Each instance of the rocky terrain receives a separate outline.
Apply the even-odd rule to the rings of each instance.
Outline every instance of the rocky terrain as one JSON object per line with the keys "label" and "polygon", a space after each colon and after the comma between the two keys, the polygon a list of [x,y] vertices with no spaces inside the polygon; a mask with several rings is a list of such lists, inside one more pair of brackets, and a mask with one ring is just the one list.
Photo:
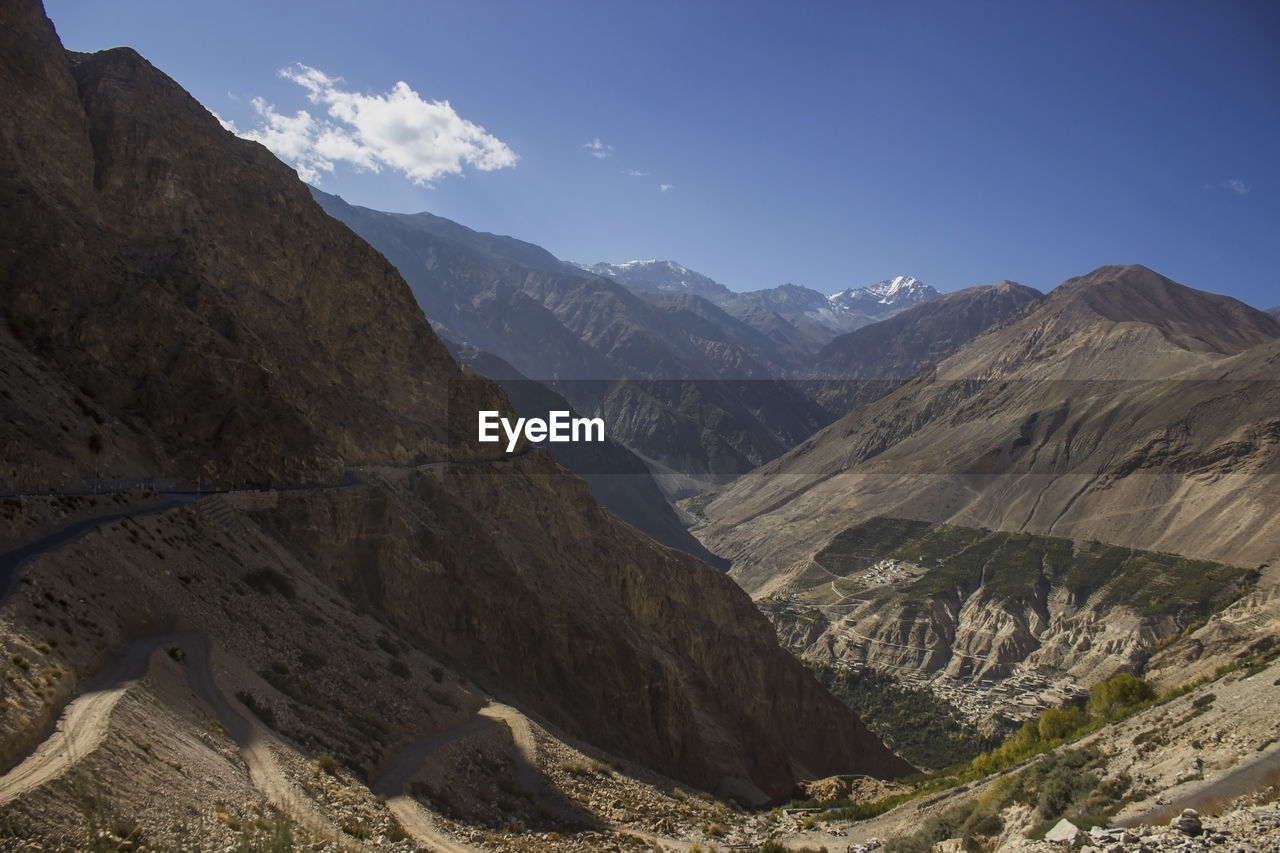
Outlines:
{"label": "rocky terrain", "polygon": [[[393,266],[317,206],[295,174],[256,144],[236,139],[173,82],[129,49],[68,55],[37,2],[14,2],[0,12],[0,232],[3,503],[0,641],[3,645],[3,843],[75,846],[96,833],[142,835],[158,850],[198,842],[213,849],[285,833],[337,847],[363,841],[457,849],[492,831],[494,849],[519,849],[534,825],[563,836],[543,849],[583,849],[617,817],[572,804],[552,765],[530,760],[541,730],[612,768],[670,805],[676,786],[754,803],[788,795],[799,780],[841,771],[893,776],[908,770],[788,654],[743,593],[715,569],[655,543],[600,508],[583,484],[538,449],[495,458],[451,426],[449,408],[511,410],[497,385],[464,372],[448,354]],[[453,759],[486,806],[453,806],[423,765]],[[448,746],[477,736],[496,749],[449,757]],[[497,821],[505,797],[521,803],[528,820]]]}
{"label": "rocky terrain", "polygon": [[[1108,851],[1242,850],[1252,853],[1275,850],[1280,843],[1280,728],[1270,707],[1280,693],[1280,662],[1239,669],[1001,773],[915,799],[868,820],[848,821],[824,812],[796,814],[783,823],[789,849],[919,850],[1054,851],[1081,849]],[[1026,790],[1025,773],[1034,779],[1037,765],[1070,763],[1068,755],[1090,755],[1089,763],[1073,776],[1090,775],[1090,789],[1067,810],[1041,807],[1043,788]],[[1192,834],[1173,825],[1188,808],[1195,811],[1203,832]],[[1063,818],[1074,825],[1061,840],[1044,840]],[[999,820],[966,821],[966,815],[993,813]],[[933,841],[919,841],[923,829]],[[1033,802],[1018,801],[1029,793]],[[807,816],[812,826],[801,828]]]}

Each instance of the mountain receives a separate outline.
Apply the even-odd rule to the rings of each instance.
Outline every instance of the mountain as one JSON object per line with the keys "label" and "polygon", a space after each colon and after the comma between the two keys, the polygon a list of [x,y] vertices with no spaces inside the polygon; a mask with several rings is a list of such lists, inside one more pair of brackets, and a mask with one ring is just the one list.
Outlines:
{"label": "mountain", "polygon": [[1266,310],[1266,313],[1270,314],[1271,316],[1280,317],[1280,305]]}
{"label": "mountain", "polygon": [[[0,8],[0,374],[3,384],[0,624],[12,674],[0,714],[0,763],[32,769],[0,777],[7,834],[33,832],[43,843],[75,836],[105,808],[148,814],[159,849],[185,847],[175,834],[193,823],[201,845],[235,846],[235,829],[280,809],[307,836],[363,836],[399,816],[450,811],[442,798],[476,784],[522,792],[530,820],[567,811],[538,752],[585,748],[634,774],[659,772],[686,784],[757,802],[789,795],[798,778],[846,771],[892,774],[907,770],[793,659],[744,595],[721,573],[646,538],[599,507],[582,483],[537,449],[501,456],[474,441],[474,411],[512,409],[496,384],[464,372],[449,355],[394,267],[317,204],[295,174],[260,145],[235,138],[180,87],[126,47],[93,54],[67,54],[38,3],[22,0]],[[445,742],[472,768],[442,788],[404,785]],[[438,821],[405,817],[400,830],[426,847]],[[580,806],[581,821],[598,827],[607,819]]]}
{"label": "mountain", "polygon": [[[881,559],[902,560],[910,541],[943,524],[973,557],[996,550],[1043,568],[1045,584],[1004,609],[983,606],[1007,595],[979,581],[941,587],[937,596],[874,611],[876,626],[832,620],[846,638],[872,637],[875,647],[931,650],[911,662],[932,672],[974,675],[993,665],[1007,668],[1039,649],[1058,649],[1053,665],[1063,670],[1079,665],[1082,678],[1141,659],[1158,639],[1188,627],[1204,613],[1189,604],[1155,614],[1146,611],[1161,596],[1130,584],[1129,600],[1099,608],[1098,594],[1132,581],[1086,571],[1089,543],[1168,554],[1252,571],[1270,562],[1280,542],[1280,523],[1269,509],[1280,472],[1280,398],[1273,378],[1280,355],[1280,322],[1235,300],[1185,287],[1141,266],[1114,266],[1064,283],[885,397],[855,410],[770,464],[699,500],[706,522],[698,537],[733,562],[732,575],[757,598],[827,590],[839,600],[884,576],[896,590],[931,578],[935,559],[863,577]],[[1043,561],[1047,544],[1034,536],[1075,544],[1085,556],[1067,556],[1058,581]],[[873,524],[899,531],[879,546],[862,525]],[[832,648],[819,624],[799,642]],[[1073,570],[1093,579],[1078,588],[1061,586]],[[831,560],[869,540],[852,564]],[[981,538],[991,531],[1023,537],[1014,542]],[[1090,648],[1108,650],[1099,660],[1086,653]]]}
{"label": "mountain", "polygon": [[[547,444],[548,451],[557,462],[583,479],[595,499],[621,519],[661,543],[680,550],[717,568],[728,570],[728,562],[711,553],[690,534],[641,459],[607,435],[601,443]],[[457,360],[500,385],[518,414],[527,417],[545,417],[549,411],[564,411],[574,418],[579,416],[570,403],[545,385],[528,379],[498,357],[467,346],[446,341],[446,345]]]}
{"label": "mountain", "polygon": [[673,261],[634,260],[618,264],[601,262],[581,267],[593,273],[614,279],[635,290],[659,292],[689,293],[715,301],[732,293],[726,286]]}
{"label": "mountain", "polygon": [[739,293],[674,261],[633,260],[621,264],[597,263],[583,268],[614,279],[637,292],[690,293],[704,298],[771,338],[792,369],[803,367],[817,350],[835,336],[887,318],[937,296],[935,289],[910,276],[898,276],[866,287],[850,288],[828,295],[812,289],[788,283],[774,288]]}
{"label": "mountain", "polygon": [[[633,292],[617,282],[558,261],[541,250],[511,238],[482,234],[427,214],[389,214],[350,205],[337,197],[313,191],[318,203],[384,254],[403,274],[438,331],[449,338],[497,356],[528,378],[545,383],[585,414],[605,417],[608,434],[659,470],[672,472],[664,481],[672,494],[686,494],[709,476],[737,475],[775,457],[831,420],[829,414],[782,378],[789,366],[772,339],[690,292]],[[749,400],[743,398],[742,387],[752,388]]]}
{"label": "mountain", "polygon": [[852,288],[830,295],[828,300],[834,319],[833,326],[851,331],[868,323],[880,321],[910,307],[921,304],[938,296],[938,291],[911,276],[897,276],[873,285],[856,289]]}
{"label": "mountain", "polygon": [[843,413],[886,394],[909,379],[932,368],[974,338],[1039,303],[1045,297],[1038,291],[1008,281],[992,285],[975,287],[935,297],[886,319],[837,337],[819,352],[812,365],[800,374],[813,381],[807,383],[812,395],[828,409]]}

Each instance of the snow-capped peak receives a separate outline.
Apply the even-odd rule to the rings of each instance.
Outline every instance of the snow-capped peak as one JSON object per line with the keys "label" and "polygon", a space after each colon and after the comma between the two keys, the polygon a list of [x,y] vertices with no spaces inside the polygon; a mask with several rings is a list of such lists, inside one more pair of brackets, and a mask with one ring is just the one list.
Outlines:
{"label": "snow-capped peak", "polygon": [[676,292],[688,292],[707,297],[717,296],[728,291],[724,286],[674,261],[648,259],[627,261],[618,264],[600,263],[582,267],[594,273],[609,276],[634,289],[653,291]]}
{"label": "snow-capped peak", "polygon": [[900,293],[909,292],[922,287],[928,287],[910,275],[900,275],[870,286],[866,289],[890,301]]}
{"label": "snow-capped peak", "polygon": [[849,288],[830,295],[828,299],[835,309],[850,309],[856,306],[871,303],[882,305],[907,307],[927,300],[939,294],[934,288],[909,275],[900,275],[862,288]]}

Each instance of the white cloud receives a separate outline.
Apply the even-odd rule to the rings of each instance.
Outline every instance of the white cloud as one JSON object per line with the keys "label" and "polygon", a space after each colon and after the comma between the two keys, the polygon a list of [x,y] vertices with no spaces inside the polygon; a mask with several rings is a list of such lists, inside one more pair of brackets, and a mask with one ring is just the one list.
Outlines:
{"label": "white cloud", "polygon": [[659,186],[661,192],[665,193],[672,189],[674,185],[669,183],[660,183]]}
{"label": "white cloud", "polygon": [[1242,196],[1250,192],[1252,188],[1247,185],[1243,180],[1237,179],[1227,179],[1216,183],[1205,183],[1205,189],[1212,190],[1222,189],[1232,192],[1238,196]]}
{"label": "white cloud", "polygon": [[627,176],[634,177],[643,177],[647,175],[647,173],[643,171],[635,169],[626,169],[628,170],[623,170],[623,174]]}
{"label": "white cloud", "polygon": [[258,126],[239,135],[262,143],[282,159],[294,166],[303,180],[316,183],[323,172],[333,172],[336,163],[344,162],[363,170],[378,172],[385,166],[403,174],[416,184],[429,185],[445,175],[460,174],[465,164],[486,171],[514,166],[518,157],[505,143],[486,132],[484,128],[458,115],[448,101],[427,101],[401,80],[388,93],[368,95],[340,89],[341,80],[302,64],[280,70],[280,76],[305,88],[310,102],[324,108],[327,117],[316,118],[304,109],[287,116],[259,97],[251,102],[259,119]]}
{"label": "white cloud", "polygon": [[598,136],[589,142],[585,143],[580,147],[586,150],[594,157],[598,159],[605,159],[612,155],[614,147],[603,142]]}
{"label": "white cloud", "polygon": [[224,118],[215,111],[209,110],[214,117],[224,129],[234,134],[238,134],[238,130],[233,121]]}

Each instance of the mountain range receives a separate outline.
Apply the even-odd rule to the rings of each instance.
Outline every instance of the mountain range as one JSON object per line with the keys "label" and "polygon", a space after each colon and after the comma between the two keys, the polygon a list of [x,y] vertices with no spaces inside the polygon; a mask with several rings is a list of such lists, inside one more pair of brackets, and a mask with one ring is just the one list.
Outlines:
{"label": "mountain range", "polygon": [[791,367],[798,367],[821,346],[836,336],[887,318],[939,295],[935,289],[910,276],[900,275],[872,285],[846,289],[830,294],[791,284],[755,291],[736,292],[673,261],[634,260],[618,264],[603,262],[581,266],[588,271],[614,279],[641,293],[685,293],[704,298],[751,326],[772,337],[791,361]]}
{"label": "mountain range", "polygon": [[351,227],[400,269],[438,332],[445,338],[496,356],[530,379],[544,383],[586,414],[604,416],[611,437],[637,454],[658,471],[669,494],[687,494],[707,477],[741,474],[778,455],[832,419],[830,414],[785,379],[790,362],[770,337],[695,294],[634,292],[616,281],[561,262],[536,247],[508,238],[478,233],[429,214],[389,214],[349,205],[338,198],[313,190],[318,202],[332,215]]}
{"label": "mountain range", "polygon": [[[313,835],[357,833],[324,816],[323,787],[289,780],[309,760],[347,775],[377,821],[390,820],[365,783],[381,779],[400,809],[416,810],[394,770],[432,744],[479,733],[503,715],[508,757],[482,771],[556,814],[538,772],[521,764],[533,725],[633,769],[754,802],[788,796],[799,778],[848,771],[892,775],[908,770],[786,652],[748,598],[722,574],[639,533],[597,505],[584,485],[537,448],[497,457],[448,417],[449,411],[513,410],[501,388],[455,363],[395,267],[320,207],[294,173],[260,145],[233,137],[177,84],[126,47],[86,55],[64,51],[39,2],[20,0],[0,10],[0,280],[0,374],[3,378],[3,643],[14,668],[0,715],[0,762],[35,769],[4,777],[5,829],[49,838],[75,823],[80,778],[112,779],[111,801],[150,802],[169,819],[208,814],[206,843],[233,844],[232,824],[213,819],[214,791],[232,792],[236,811],[269,801]],[[496,286],[475,295],[509,300],[552,331],[551,312],[522,292]],[[34,745],[64,736],[108,744],[47,759]],[[520,260],[534,290],[561,273],[531,249]],[[60,712],[88,695],[90,728],[52,729]],[[588,369],[599,352],[564,334],[564,362]],[[622,311],[648,311],[624,289],[585,281]],[[487,277],[522,250],[504,241],[474,277]],[[108,718],[117,700],[126,719],[152,722],[117,730]],[[437,264],[461,264],[457,255],[439,249]],[[656,352],[696,355],[676,342]],[[460,309],[447,318],[480,322]]]}
{"label": "mountain range", "polygon": [[527,378],[543,383],[587,414],[604,416],[612,438],[644,459],[670,497],[681,497],[728,476],[741,474],[779,455],[840,414],[815,401],[792,378],[812,363],[815,352],[845,330],[863,326],[934,298],[937,291],[907,276],[827,296],[792,285],[741,294],[672,261],[640,261],[584,267],[562,262],[540,248],[512,238],[477,232],[431,214],[390,214],[350,205],[337,197],[312,190],[321,205],[381,251],[403,273],[438,333],[470,352],[490,353]]}
{"label": "mountain range", "polygon": [[[798,636],[793,625],[783,628],[794,643],[821,657],[880,658],[881,665],[974,678],[1019,662],[1050,666],[1088,683],[1118,668],[1139,666],[1161,639],[1195,627],[1209,609],[1224,607],[1248,589],[1247,576],[1271,582],[1280,526],[1270,509],[1280,473],[1280,388],[1274,381],[1280,350],[1280,322],[1235,300],[1185,287],[1141,266],[1110,266],[1063,283],[1044,297],[1019,290],[1025,304],[915,377],[840,419],[776,460],[697,501],[706,524],[697,533],[712,550],[733,560],[732,574],[754,597],[839,605]],[[1226,599],[1206,604],[1194,581],[1219,569],[1136,569],[1153,561],[1139,551],[1210,562],[1243,582]],[[1013,595],[1000,584],[995,553],[1044,583]],[[989,569],[970,578],[958,563],[953,580],[921,552],[936,555],[939,567],[961,551]],[[1045,549],[1063,548],[1062,568],[1049,571]],[[943,537],[944,550],[915,543],[923,536]],[[923,608],[912,595],[925,587],[935,590]],[[1104,560],[1087,549],[1104,545],[1118,549]],[[1062,586],[1083,573],[1082,586]]]}

